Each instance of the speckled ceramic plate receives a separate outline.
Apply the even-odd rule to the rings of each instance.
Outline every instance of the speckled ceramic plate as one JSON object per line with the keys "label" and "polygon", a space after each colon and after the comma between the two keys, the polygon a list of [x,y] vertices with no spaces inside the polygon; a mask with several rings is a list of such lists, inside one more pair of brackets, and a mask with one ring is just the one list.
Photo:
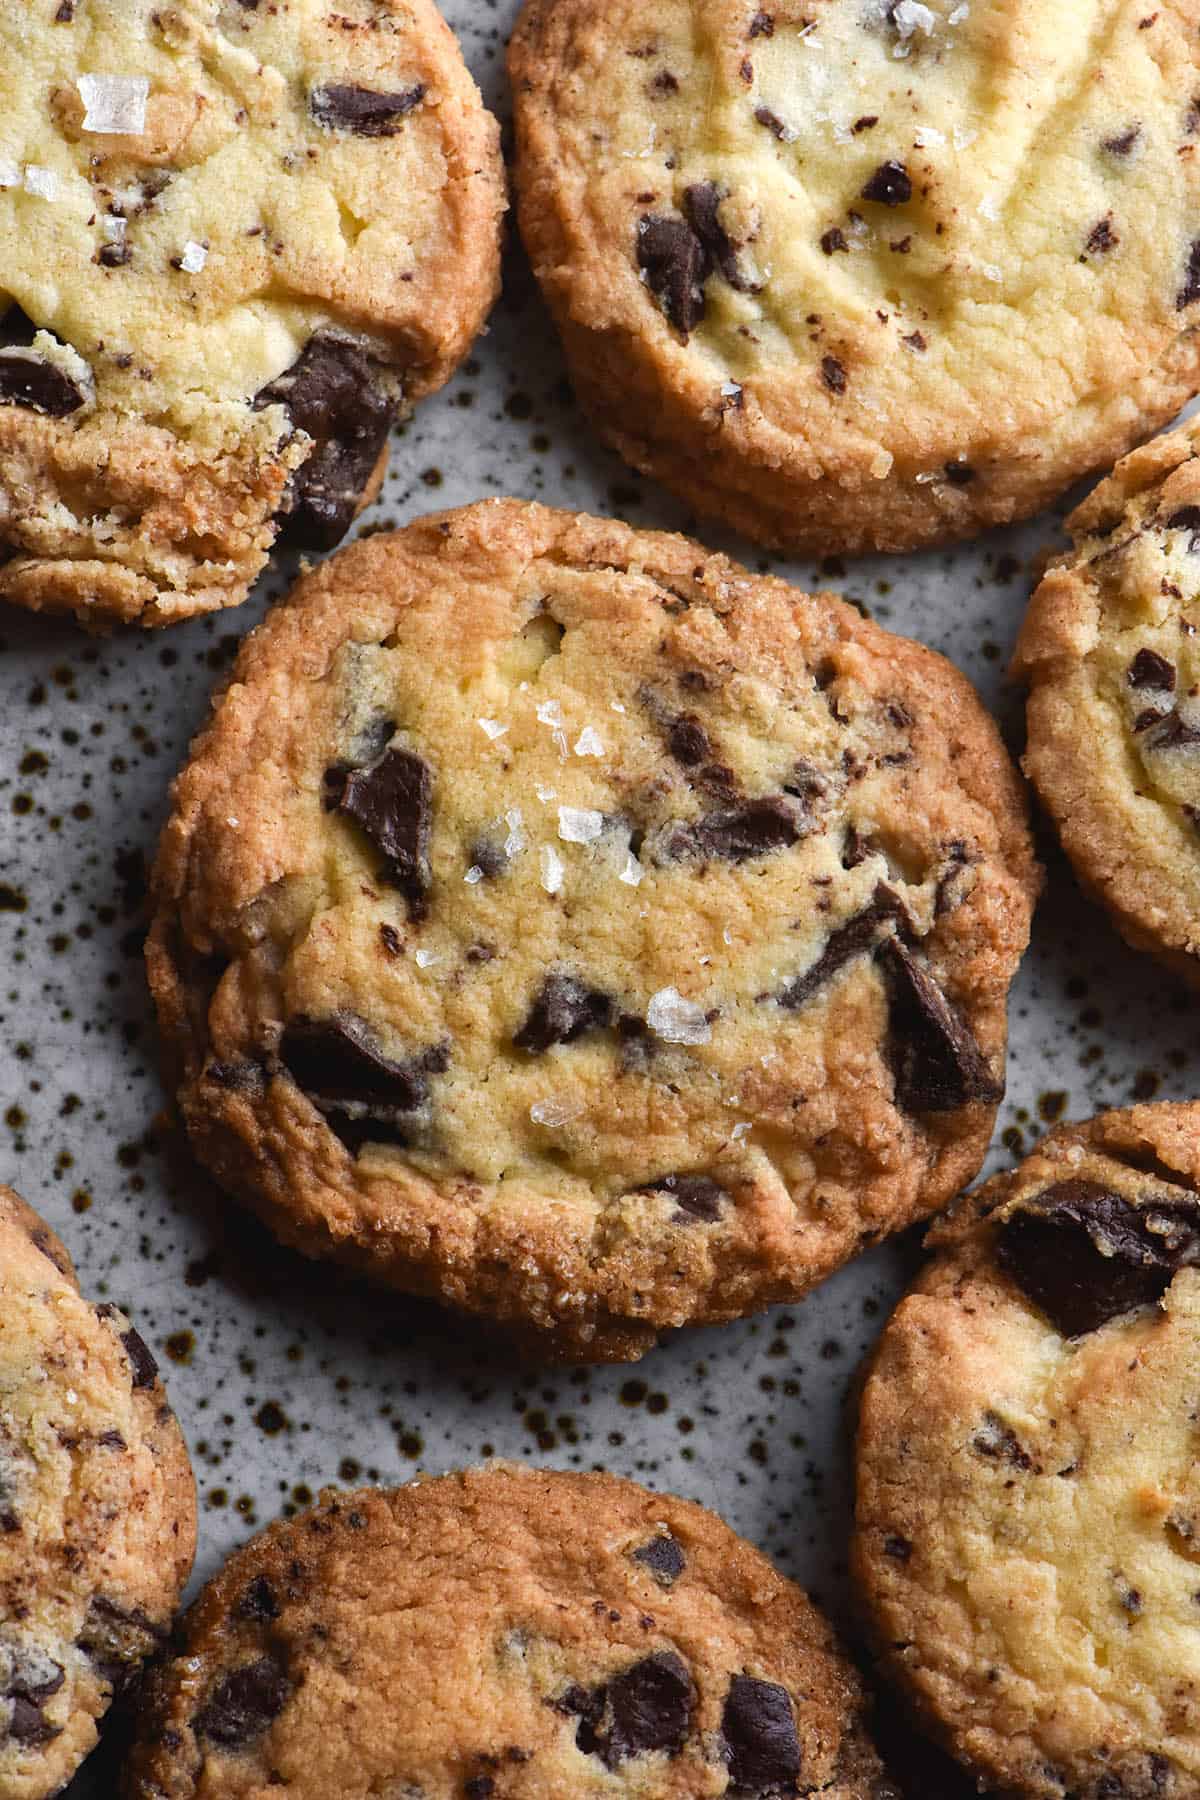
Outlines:
{"label": "speckled ceramic plate", "polygon": [[[0,618],[0,1171],[68,1240],[89,1295],[127,1305],[158,1355],[193,1453],[202,1506],[198,1578],[276,1513],[304,1505],[325,1483],[401,1480],[498,1455],[558,1467],[607,1468],[710,1504],[848,1622],[843,1584],[850,1497],[845,1401],[856,1371],[918,1251],[905,1241],[859,1259],[801,1306],[730,1328],[680,1334],[635,1368],[525,1371],[494,1341],[426,1307],[364,1288],[279,1248],[223,1199],[158,1119],[163,1102],[141,960],[144,883],[172,776],[240,639],[290,578],[278,567],[248,606],[163,633],[90,641],[72,627],[5,610]],[[783,564],[710,530],[596,447],[574,405],[526,264],[514,248],[490,332],[456,380],[397,437],[385,495],[368,520],[400,524],[422,511],[503,492],[690,532],[801,585],[838,587],[884,624],[937,646],[971,676],[1016,743],[1021,711],[1004,673],[1038,556],[1061,537],[1053,517],[951,552],[853,563]],[[1012,1001],[1009,1082],[990,1167],[1006,1166],[1052,1121],[1140,1098],[1196,1096],[1197,1014],[1175,980],[1121,944],[1047,840],[1048,888]],[[506,114],[502,53],[516,0],[452,0],[446,9],[490,105]],[[103,1754],[71,1789],[72,1800],[114,1792]]]}

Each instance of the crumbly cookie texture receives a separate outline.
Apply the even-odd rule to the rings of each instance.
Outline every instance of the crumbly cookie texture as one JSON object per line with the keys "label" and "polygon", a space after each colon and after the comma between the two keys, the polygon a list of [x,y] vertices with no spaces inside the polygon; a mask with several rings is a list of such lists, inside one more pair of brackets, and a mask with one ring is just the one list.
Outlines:
{"label": "crumbly cookie texture", "polygon": [[496,123],[484,110],[453,36],[430,0],[69,0],[61,5],[0,0],[0,597],[36,609],[70,612],[97,629],[118,620],[158,626],[243,600],[284,521],[310,546],[335,543],[382,480],[389,427],[402,409],[444,383],[476,336],[497,289],[504,186]]}
{"label": "crumbly cookie texture", "polygon": [[1003,5],[942,0],[669,0],[649,13],[640,0],[528,0],[511,49],[522,232],[565,341],[577,390],[601,433],[636,467],[662,480],[698,509],[772,545],[823,555],[832,547],[898,550],[963,536],[1037,511],[1076,478],[1110,463],[1167,420],[1200,384],[1200,49],[1193,0],[1137,9],[1118,0],[1013,0]]}
{"label": "crumbly cookie texture", "polygon": [[711,1512],[606,1475],[572,1475],[499,1466],[391,1490],[327,1495],[313,1512],[271,1528],[240,1550],[203,1592],[183,1623],[179,1652],[152,1681],[126,1790],[130,1800],[246,1800],[284,1788],[298,1800],[364,1800],[384,1794],[432,1800],[559,1800],[568,1795],[665,1800],[669,1797],[823,1795],[829,1800],[899,1800],[864,1732],[862,1693],[828,1626],[804,1595]]}
{"label": "crumbly cookie texture", "polygon": [[988,1788],[1032,1800],[1191,1800],[1200,1790],[1200,1469],[1195,1454],[1197,1385],[1200,1380],[1200,1105],[1140,1106],[1054,1131],[1016,1171],[986,1183],[929,1236],[936,1254],[888,1324],[863,1392],[859,1430],[856,1572],[884,1662],[926,1721]]}
{"label": "crumbly cookie texture", "polygon": [[1019,638],[1014,671],[1029,684],[1028,745],[1024,766],[1059,829],[1063,845],[1083,883],[1107,906],[1128,942],[1161,955],[1192,984],[1200,984],[1200,652],[1200,423],[1194,422],[1143,447],[1126,458],[1067,521],[1075,546],[1049,569],[1034,596]]}
{"label": "crumbly cookie texture", "polygon": [[947,1201],[979,1167],[1003,1084],[1006,992],[1026,939],[1036,882],[1018,781],[970,685],[935,653],[884,632],[832,597],[811,598],[677,538],[513,501],[497,500],[359,542],[309,577],[250,639],[177,785],[157,864],[148,964],[181,1111],[199,1156],[293,1245],[542,1334],[541,1350],[601,1359],[641,1354],[664,1326],[728,1319],[804,1291],[862,1247]]}
{"label": "crumbly cookie texture", "polygon": [[93,1306],[81,1297],[66,1250],[33,1211],[8,1188],[0,1186],[0,1793],[8,1800],[44,1800],[59,1793],[96,1742],[98,1721],[147,1656],[161,1647],[192,1562],[196,1531],[194,1487],[184,1442],[166,1402],[149,1349],[114,1305]]}

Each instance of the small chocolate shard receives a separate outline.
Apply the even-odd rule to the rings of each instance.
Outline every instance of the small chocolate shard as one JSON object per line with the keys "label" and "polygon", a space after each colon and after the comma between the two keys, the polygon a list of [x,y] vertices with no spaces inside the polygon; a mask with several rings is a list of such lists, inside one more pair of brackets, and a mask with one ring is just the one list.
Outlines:
{"label": "small chocolate shard", "polygon": [[789,131],[783,120],[771,109],[763,104],[755,108],[754,117],[756,122],[765,128],[779,141],[785,141],[788,137]]}
{"label": "small chocolate shard", "polygon": [[798,1010],[832,979],[846,965],[871,949],[887,924],[901,916],[902,908],[898,898],[892,890],[880,883],[870,904],[859,914],[834,930],[814,963],[784,988],[777,997],[779,1005],[789,1010]]}
{"label": "small chocolate shard", "polygon": [[1065,1337],[1079,1337],[1134,1309],[1159,1302],[1179,1268],[1200,1266],[1200,1202],[1175,1198],[1158,1202],[1152,1195],[1138,1205],[1092,1180],[1072,1179],[1054,1185],[1012,1213],[1000,1227],[994,1256],[999,1266]]}
{"label": "small chocolate shard", "polygon": [[427,762],[411,751],[392,746],[372,764],[336,777],[329,771],[329,781],[341,780],[336,809],[355,822],[384,858],[386,880],[406,896],[411,917],[423,917],[431,881],[429,849],[432,822],[433,774]]}
{"label": "small chocolate shard", "polygon": [[632,1559],[648,1569],[661,1586],[670,1588],[686,1569],[686,1556],[680,1544],[668,1530],[657,1534],[631,1553]]}
{"label": "small chocolate shard", "polygon": [[1123,159],[1130,155],[1141,136],[1141,123],[1136,123],[1121,132],[1102,140],[1102,149],[1112,156]]}
{"label": "small chocolate shard", "polygon": [[977,1454],[989,1460],[1005,1463],[1024,1472],[1032,1471],[1035,1463],[1010,1427],[995,1412],[988,1410],[984,1415],[982,1423],[972,1440],[972,1447]]}
{"label": "small chocolate shard", "polygon": [[1176,309],[1182,310],[1200,300],[1200,238],[1196,238],[1191,244],[1185,269],[1184,282],[1176,297]]}
{"label": "small chocolate shard", "polygon": [[907,1113],[944,1112],[975,1101],[995,1103],[1003,1097],[1004,1087],[993,1074],[965,1019],[948,1001],[924,964],[895,936],[881,946],[880,954],[888,987],[890,1012],[887,1052],[894,1079],[896,1104]]}
{"label": "small chocolate shard", "polygon": [[277,404],[286,408],[295,426],[314,439],[314,447],[292,479],[288,530],[298,544],[315,549],[333,548],[353,521],[363,493],[388,438],[401,398],[399,377],[349,339],[329,330],[314,334],[293,366],[254,396],[255,411]]}
{"label": "small chocolate shard", "polygon": [[157,1383],[159,1372],[156,1360],[141,1336],[135,1329],[131,1328],[122,1335],[121,1340],[132,1369],[134,1389],[151,1388]]}
{"label": "small chocolate shard", "polygon": [[796,1793],[801,1766],[801,1753],[791,1696],[783,1686],[742,1674],[733,1677],[723,1706],[721,1729],[730,1776],[730,1794],[749,1796],[770,1796]]}
{"label": "small chocolate shard", "polygon": [[849,253],[849,243],[840,227],[834,227],[830,228],[823,233],[819,241],[821,249],[828,257],[836,253]]}
{"label": "small chocolate shard", "polygon": [[695,1222],[712,1223],[718,1220],[730,1198],[728,1192],[710,1176],[693,1174],[670,1174],[644,1185],[640,1192],[667,1192],[675,1201],[678,1208],[673,1221],[680,1223]]}
{"label": "small chocolate shard", "polygon": [[1188,750],[1200,744],[1200,726],[1187,721],[1176,709],[1155,722],[1146,731],[1144,741],[1145,748],[1156,752]]}
{"label": "small chocolate shard", "polygon": [[822,358],[821,369],[822,383],[829,392],[840,395],[845,392],[848,384],[848,377],[844,365],[836,358],[831,355],[827,355]]}
{"label": "small chocolate shard", "polygon": [[685,714],[677,717],[671,722],[667,731],[667,747],[672,757],[684,767],[693,768],[710,760],[713,754],[711,740],[694,714]]}
{"label": "small chocolate shard", "polygon": [[587,986],[573,976],[554,972],[547,977],[522,1026],[512,1040],[517,1047],[533,1054],[542,1054],[556,1043],[572,1043],[588,1032],[607,1029],[614,1019],[614,1004],[610,997]]}
{"label": "small chocolate shard", "polygon": [[659,300],[668,319],[686,340],[705,315],[706,305],[703,284],[709,272],[708,258],[699,239],[685,219],[663,215],[646,215],[638,222],[637,259],[650,290]]}
{"label": "small chocolate shard", "polygon": [[278,1618],[280,1609],[277,1594],[273,1585],[266,1575],[260,1574],[252,1578],[243,1591],[234,1608],[235,1616],[240,1620],[251,1622],[269,1622]]}
{"label": "small chocolate shard", "polygon": [[1148,648],[1143,648],[1134,656],[1127,673],[1128,686],[1136,690],[1148,690],[1173,691],[1176,684],[1176,670],[1174,664],[1158,653]]}
{"label": "small chocolate shard", "polygon": [[1085,242],[1085,253],[1104,254],[1116,247],[1120,241],[1119,234],[1113,229],[1111,213],[1097,221],[1091,229]]}
{"label": "small chocolate shard", "polygon": [[295,1083],[318,1104],[337,1106],[338,1102],[376,1103],[403,1113],[416,1112],[428,1098],[427,1074],[446,1068],[447,1052],[439,1046],[417,1058],[400,1062],[383,1055],[367,1021],[345,1009],[321,1019],[299,1014],[286,1025],[279,1044],[279,1056]]}
{"label": "small chocolate shard", "polygon": [[68,417],[84,405],[84,396],[76,384],[55,364],[36,354],[9,348],[0,350],[0,403],[23,406],[53,418]]}
{"label": "small chocolate shard", "polygon": [[908,202],[912,195],[912,181],[904,164],[894,160],[887,160],[878,167],[861,190],[861,197],[890,207],[894,207]]}
{"label": "small chocolate shard", "polygon": [[426,89],[422,83],[394,93],[379,92],[354,85],[324,84],[310,91],[309,105],[312,118],[323,128],[344,130],[363,137],[388,137],[396,134],[403,119],[417,108],[425,97]]}
{"label": "small chocolate shard", "polygon": [[663,829],[657,836],[655,859],[666,862],[723,860],[737,863],[793,845],[813,827],[802,805],[794,798],[780,794],[751,799],[732,810],[708,814],[695,821],[680,821]]}
{"label": "small chocolate shard", "polygon": [[283,1710],[292,1691],[291,1684],[281,1663],[273,1656],[267,1655],[226,1675],[214,1686],[206,1702],[193,1717],[192,1726],[197,1735],[224,1750],[241,1749],[260,1738]]}
{"label": "small chocolate shard", "polygon": [[1192,534],[1187,547],[1190,554],[1200,551],[1200,506],[1191,505],[1176,509],[1166,520],[1167,529],[1187,530]]}
{"label": "small chocolate shard", "polygon": [[730,286],[741,292],[755,292],[758,288],[741,272],[735,246],[721,222],[719,214],[723,193],[712,181],[690,184],[683,194],[683,209],[688,222],[706,254],[710,270],[716,268]]}

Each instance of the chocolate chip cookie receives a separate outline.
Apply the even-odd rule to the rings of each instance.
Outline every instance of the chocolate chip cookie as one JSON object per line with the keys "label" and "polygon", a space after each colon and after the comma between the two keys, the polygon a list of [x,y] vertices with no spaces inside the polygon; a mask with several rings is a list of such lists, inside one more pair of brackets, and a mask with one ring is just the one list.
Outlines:
{"label": "chocolate chip cookie", "polygon": [[1200,422],[1194,422],[1130,454],[1067,521],[1075,547],[1051,566],[1035,594],[1018,641],[1015,671],[1029,683],[1027,771],[1058,827],[1063,844],[1085,886],[1106,905],[1129,943],[1156,952],[1191,983],[1200,985],[1200,649],[1194,644],[1200,621]]}
{"label": "chocolate chip cookie", "polygon": [[390,426],[403,409],[445,382],[476,334],[496,291],[503,184],[495,127],[432,0],[173,0],[94,0],[66,5],[0,0],[0,597],[34,609],[68,612],[97,627],[121,620],[156,626],[242,601],[285,521],[300,542],[320,548],[334,544],[381,481]]}
{"label": "chocolate chip cookie", "polygon": [[699,509],[768,544],[821,555],[833,548],[898,550],[968,535],[1037,511],[1080,475],[1109,466],[1200,388],[1200,53],[1193,0],[1137,8],[1114,0],[1010,0],[1000,8],[951,0],[668,0],[650,11],[637,0],[528,0],[511,49],[522,233],[563,336],[578,393],[606,441]]}
{"label": "chocolate chip cookie", "polygon": [[1196,1396],[1200,1373],[1200,1104],[1141,1106],[1054,1131],[1016,1171],[986,1183],[929,1236],[936,1254],[889,1322],[864,1389],[859,1430],[856,1571],[885,1663],[927,1723],[988,1789],[1039,1800],[1191,1800],[1200,1789],[1200,1466],[1196,1454]]}
{"label": "chocolate chip cookie", "polygon": [[251,636],[176,789],[157,864],[148,965],[180,1109],[200,1158],[292,1245],[542,1334],[542,1351],[599,1359],[640,1355],[663,1327],[732,1318],[803,1292],[861,1248],[947,1201],[979,1167],[1003,1085],[1006,992],[1026,939],[1036,880],[1016,775],[971,687],[943,658],[866,622],[851,606],[752,575],[690,541],[509,500],[431,517],[342,551]]}
{"label": "chocolate chip cookie", "polygon": [[97,1723],[146,1657],[161,1646],[191,1566],[195,1543],[195,1497],[187,1454],[147,1346],[114,1305],[91,1306],[80,1294],[66,1249],[33,1211],[8,1188],[0,1186],[0,1792],[10,1800],[44,1800],[59,1793],[97,1741]]}
{"label": "chocolate chip cookie", "polygon": [[606,1475],[570,1475],[500,1466],[395,1489],[326,1496],[315,1511],[269,1529],[239,1551],[206,1588],[183,1623],[178,1652],[153,1680],[127,1785],[128,1800],[246,1799],[281,1788],[299,1800],[363,1800],[382,1795],[451,1800],[562,1800],[563,1796],[659,1797],[824,1795],[829,1800],[898,1800],[863,1729],[863,1696],[826,1623],[804,1595],[710,1512]]}

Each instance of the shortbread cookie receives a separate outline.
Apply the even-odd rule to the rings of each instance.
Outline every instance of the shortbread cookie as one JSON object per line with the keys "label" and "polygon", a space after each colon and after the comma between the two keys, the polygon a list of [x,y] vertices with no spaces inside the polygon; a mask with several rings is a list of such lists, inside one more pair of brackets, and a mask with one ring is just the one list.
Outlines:
{"label": "shortbread cookie", "polygon": [[1200,646],[1200,423],[1193,423],[1127,456],[1068,521],[1076,546],[1051,567],[1034,596],[1019,639],[1015,669],[1030,684],[1026,770],[1058,827],[1064,846],[1084,884],[1108,907],[1124,936],[1137,947],[1156,951],[1193,984],[1200,984]]}
{"label": "shortbread cookie", "polygon": [[639,1355],[663,1327],[732,1318],[804,1291],[859,1249],[945,1202],[979,1167],[1003,1085],[1006,992],[1027,935],[1035,876],[1016,776],[970,685],[933,652],[882,631],[845,604],[756,577],[689,541],[507,500],[431,518],[350,548],[299,587],[248,642],[177,787],[156,870],[149,968],[182,1114],[200,1157],[287,1240],[312,1254],[337,1256],[396,1284],[551,1335],[543,1350],[600,1358]]}
{"label": "shortbread cookie", "polygon": [[147,1655],[161,1646],[191,1566],[195,1543],[195,1497],[187,1454],[147,1346],[114,1305],[94,1307],[81,1297],[66,1250],[38,1217],[8,1188],[0,1187],[0,1793],[8,1800],[44,1800],[58,1794],[96,1742],[98,1721]]}
{"label": "shortbread cookie", "polygon": [[864,1389],[859,1432],[856,1569],[884,1662],[928,1723],[988,1789],[1031,1800],[1192,1800],[1200,1790],[1200,1468],[1195,1450],[1200,1382],[1200,1105],[1141,1106],[1053,1132],[1016,1171],[987,1183],[930,1236],[936,1255],[889,1322]]}
{"label": "shortbread cookie", "polygon": [[503,184],[495,127],[432,0],[174,0],[167,6],[143,0],[0,0],[0,597],[36,609],[71,612],[93,627],[122,620],[157,626],[243,600],[285,520],[306,545],[334,544],[381,480],[390,425],[402,409],[445,382],[476,334],[496,291]]}
{"label": "shortbread cookie", "polygon": [[396,1489],[327,1496],[315,1511],[267,1530],[236,1554],[204,1591],[184,1622],[178,1651],[153,1682],[127,1787],[129,1800],[246,1800],[282,1789],[296,1800],[372,1800],[381,1795],[442,1800],[562,1800],[569,1795],[653,1800],[816,1794],[831,1800],[898,1800],[864,1732],[862,1691],[823,1619],[803,1594],[711,1512],[606,1475],[572,1475],[498,1467]]}
{"label": "shortbread cookie", "polygon": [[1107,465],[1171,416],[1200,385],[1200,51],[1194,0],[1138,8],[1118,0],[1008,0],[1002,5],[941,0],[672,0],[648,10],[639,0],[528,0],[512,48],[522,232],[566,345],[576,388],[599,430],[633,465],[665,482],[696,508],[768,544],[800,552],[905,548],[961,537],[1035,512],[1079,476]]}

